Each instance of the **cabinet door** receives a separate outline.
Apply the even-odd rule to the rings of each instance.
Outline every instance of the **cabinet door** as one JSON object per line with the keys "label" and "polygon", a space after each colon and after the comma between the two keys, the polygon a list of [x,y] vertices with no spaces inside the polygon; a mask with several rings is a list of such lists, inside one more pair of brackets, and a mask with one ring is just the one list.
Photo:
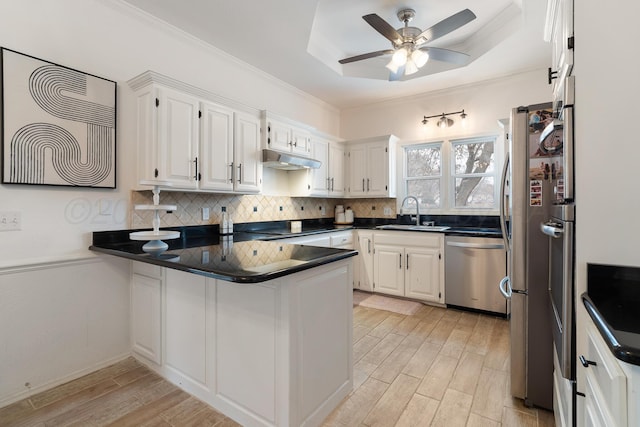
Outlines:
{"label": "cabinet door", "polygon": [[210,294],[207,290],[207,279],[203,276],[166,268],[166,279],[165,365],[180,377],[180,381],[186,381],[195,386],[202,388],[208,388],[212,385],[207,359],[207,300],[211,298]]}
{"label": "cabinet door", "polygon": [[328,176],[330,180],[329,184],[330,188],[330,196],[343,196],[345,192],[344,165],[344,156],[345,152],[343,144],[329,144],[328,162],[329,164],[329,172]]}
{"label": "cabinet door", "polygon": [[234,128],[233,124],[234,116],[233,110],[215,104],[203,103],[202,107],[201,128],[201,155],[199,169],[201,173],[200,188],[210,190],[233,191],[233,160]]}
{"label": "cabinet door", "polygon": [[436,248],[419,247],[407,247],[405,250],[405,296],[422,300],[436,302],[442,302],[440,274],[441,274],[440,249]]}
{"label": "cabinet door", "polygon": [[312,143],[311,147],[312,147],[311,157],[322,162],[320,168],[310,170],[311,178],[311,182],[310,195],[315,195],[326,196],[330,185],[329,176],[329,161],[330,163],[329,155],[330,145],[328,141],[316,139]]}
{"label": "cabinet door", "polygon": [[198,117],[200,104],[198,98],[173,90],[163,88],[158,91],[159,101],[159,129],[158,134],[159,150],[159,168],[158,179],[170,182],[174,188],[196,189],[198,185],[196,173],[196,166],[198,154],[199,128],[199,121]]}
{"label": "cabinet door", "polygon": [[374,260],[374,290],[377,292],[400,296],[404,296],[404,250],[402,247],[390,245],[375,245]]}
{"label": "cabinet door", "polygon": [[239,192],[256,193],[260,192],[262,181],[262,168],[260,156],[261,152],[260,145],[260,122],[259,118],[246,113],[236,112],[235,117],[234,170],[234,190]]}
{"label": "cabinet door", "polygon": [[162,280],[133,273],[131,285],[131,339],[133,351],[155,363],[161,364],[161,290]]}
{"label": "cabinet door", "polygon": [[267,142],[268,148],[280,151],[287,152],[291,152],[292,143],[291,126],[275,121],[268,121],[268,137]]}
{"label": "cabinet door", "polygon": [[310,155],[311,145],[311,136],[310,132],[303,129],[293,128],[291,132],[291,151],[296,154],[306,157]]}
{"label": "cabinet door", "polygon": [[358,145],[350,148],[348,161],[349,169],[348,187],[350,196],[366,196],[366,169],[367,153],[365,145]]}
{"label": "cabinet door", "polygon": [[386,196],[388,191],[388,186],[389,172],[388,168],[389,164],[388,157],[388,148],[386,143],[368,144],[367,151],[367,157],[366,162],[367,166],[366,181],[366,188],[367,196]]}
{"label": "cabinet door", "polygon": [[358,266],[354,270],[358,270],[358,281],[356,282],[359,289],[369,291],[373,290],[374,262],[373,251],[373,245],[372,234],[361,235],[359,232],[358,239],[358,247],[359,255],[357,256]]}

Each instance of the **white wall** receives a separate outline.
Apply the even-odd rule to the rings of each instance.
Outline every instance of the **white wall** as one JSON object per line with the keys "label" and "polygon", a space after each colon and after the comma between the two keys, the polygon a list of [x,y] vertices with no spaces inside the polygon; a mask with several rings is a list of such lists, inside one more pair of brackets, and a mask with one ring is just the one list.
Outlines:
{"label": "white wall", "polygon": [[[509,118],[512,107],[551,101],[551,91],[546,79],[546,70],[538,70],[508,77],[460,87],[453,89],[423,94],[369,105],[362,107],[343,110],[341,114],[341,123],[340,136],[348,140],[388,134],[394,134],[402,140],[416,141],[431,140],[445,136],[449,137],[468,136],[491,133],[497,134],[503,132],[497,123],[498,119]],[[468,114],[466,124],[462,127],[458,116],[450,116],[455,122],[451,128],[442,130],[436,126],[437,119],[431,119],[426,126],[421,123],[422,117],[463,110]]]}
{"label": "white wall", "polygon": [[[576,42],[574,71],[576,87],[575,111],[576,123],[575,141],[576,185],[576,305],[578,316],[578,356],[585,350],[584,322],[589,320],[579,296],[587,288],[586,263],[599,263],[640,267],[640,253],[637,246],[640,236],[640,192],[638,182],[638,172],[640,161],[640,143],[638,139],[637,104],[640,93],[640,81],[638,77],[640,61],[634,41],[640,39],[640,28],[637,24],[637,18],[640,14],[640,3],[615,0],[602,7],[602,3],[594,0],[575,1],[575,36]],[[583,371],[578,364],[578,390],[584,393]],[[603,31],[593,31],[604,27]]]}
{"label": "white wall", "polygon": [[[147,16],[120,1],[78,0],[26,0],[3,2],[0,15],[0,46],[118,82],[117,147],[117,190],[106,190],[0,184],[0,211],[19,211],[22,216],[22,231],[0,232],[0,294],[13,296],[3,300],[0,336],[0,406],[13,398],[78,374],[122,355],[128,347],[128,263],[118,263],[106,256],[90,261],[69,261],[94,257],[87,249],[90,244],[92,231],[128,228],[130,193],[135,177],[135,114],[133,96],[125,81],[149,69],[259,109],[267,109],[308,124],[326,133],[338,134],[339,116],[336,109]],[[100,272],[101,276],[86,272],[78,273],[75,262],[90,262],[86,267]],[[92,323],[90,306],[101,313],[101,330]],[[49,314],[31,317],[15,311],[19,307]],[[111,337],[110,346],[88,341],[101,336]],[[41,339],[44,330],[54,330],[56,340]],[[30,388],[24,388],[24,382],[30,382]],[[18,339],[21,345],[12,345]],[[83,282],[90,277],[92,283]]]}

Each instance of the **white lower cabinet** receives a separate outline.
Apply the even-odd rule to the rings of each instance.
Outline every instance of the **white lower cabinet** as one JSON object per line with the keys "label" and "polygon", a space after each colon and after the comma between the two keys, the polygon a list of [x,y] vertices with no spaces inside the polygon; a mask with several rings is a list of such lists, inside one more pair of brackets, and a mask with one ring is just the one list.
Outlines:
{"label": "white lower cabinet", "polygon": [[444,236],[439,233],[425,233],[387,231],[374,233],[374,253],[373,262],[374,270],[373,291],[398,296],[403,296],[430,302],[444,303],[444,260],[442,256],[444,252]]}
{"label": "white lower cabinet", "polygon": [[131,284],[131,345],[134,352],[154,363],[162,364],[161,333],[162,287],[163,280],[161,267],[143,263],[133,262]]}
{"label": "white lower cabinet", "polygon": [[358,250],[359,254],[355,259],[354,276],[354,288],[366,291],[373,291],[373,275],[374,271],[373,262],[373,231],[369,230],[357,230],[357,237],[355,249]]}
{"label": "white lower cabinet", "polygon": [[[142,325],[154,320],[163,351],[141,351],[134,346],[134,354],[144,363],[164,377],[244,426],[318,426],[353,388],[352,311],[352,263],[349,258],[262,283],[234,283],[167,268],[161,268],[166,278],[154,282],[143,279],[148,277],[134,272],[132,281],[133,299],[138,301],[132,304],[134,329],[150,336],[153,329]],[[154,359],[147,354],[160,354],[164,356]],[[161,309],[151,317],[152,307]],[[145,343],[141,348],[154,347]],[[147,291],[148,281],[153,291]],[[146,343],[147,338],[137,340]]]}
{"label": "white lower cabinet", "polygon": [[[612,354],[594,326],[589,324],[586,331],[587,345],[586,352],[583,356],[588,365],[585,369],[585,393],[584,420],[585,426],[603,426],[620,427],[629,425],[627,421],[627,378],[618,361]],[[637,405],[637,402],[630,401],[630,405]]]}

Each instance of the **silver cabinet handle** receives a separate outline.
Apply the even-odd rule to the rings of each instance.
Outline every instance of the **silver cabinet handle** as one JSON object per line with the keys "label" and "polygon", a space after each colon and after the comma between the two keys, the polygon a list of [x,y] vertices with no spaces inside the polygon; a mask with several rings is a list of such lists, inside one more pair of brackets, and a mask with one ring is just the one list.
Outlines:
{"label": "silver cabinet handle", "polygon": [[365,189],[365,180],[363,177],[362,184],[362,190],[364,193]]}
{"label": "silver cabinet handle", "polygon": [[234,165],[232,161],[229,165],[230,169],[230,175],[229,182],[233,182],[233,177]]}
{"label": "silver cabinet handle", "polygon": [[512,295],[512,290],[509,276],[505,276],[500,282],[499,285],[499,289],[501,293],[506,299],[510,299]]}
{"label": "silver cabinet handle", "polygon": [[368,245],[368,253],[371,253],[371,241],[369,240],[367,241]]}
{"label": "silver cabinet handle", "polygon": [[371,179],[367,178],[367,191],[370,191],[370,180]]}
{"label": "silver cabinet handle", "polygon": [[334,178],[331,178],[331,191],[334,191]]}
{"label": "silver cabinet handle", "polygon": [[399,254],[399,268],[402,269],[402,254]]}
{"label": "silver cabinet handle", "polygon": [[409,254],[406,254],[406,265],[405,267],[408,271],[409,267]]}
{"label": "silver cabinet handle", "polygon": [[326,184],[326,189],[329,190],[330,190],[330,178],[326,178],[327,183]]}
{"label": "silver cabinet handle", "polygon": [[243,164],[239,163],[238,168],[238,183],[242,184],[242,165]]}

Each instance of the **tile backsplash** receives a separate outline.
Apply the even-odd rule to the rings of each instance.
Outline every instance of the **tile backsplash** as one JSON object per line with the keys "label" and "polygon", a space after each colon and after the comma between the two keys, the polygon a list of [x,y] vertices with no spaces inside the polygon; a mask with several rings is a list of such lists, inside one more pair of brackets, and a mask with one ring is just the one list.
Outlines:
{"label": "tile backsplash", "polygon": [[[255,195],[235,195],[170,191],[161,191],[160,196],[160,204],[177,205],[177,210],[171,213],[161,212],[161,227],[219,224],[222,217],[222,206],[226,207],[227,211],[235,223],[323,218],[330,218],[334,216],[335,205],[353,208],[355,218],[396,218],[396,198],[374,199],[339,199],[300,197]],[[132,191],[131,199],[132,213],[132,228],[148,228],[152,227],[153,212],[133,209],[136,204],[152,204],[152,191]],[[208,207],[210,211],[210,220],[202,220],[202,207]],[[388,215],[384,215],[386,207]]]}

